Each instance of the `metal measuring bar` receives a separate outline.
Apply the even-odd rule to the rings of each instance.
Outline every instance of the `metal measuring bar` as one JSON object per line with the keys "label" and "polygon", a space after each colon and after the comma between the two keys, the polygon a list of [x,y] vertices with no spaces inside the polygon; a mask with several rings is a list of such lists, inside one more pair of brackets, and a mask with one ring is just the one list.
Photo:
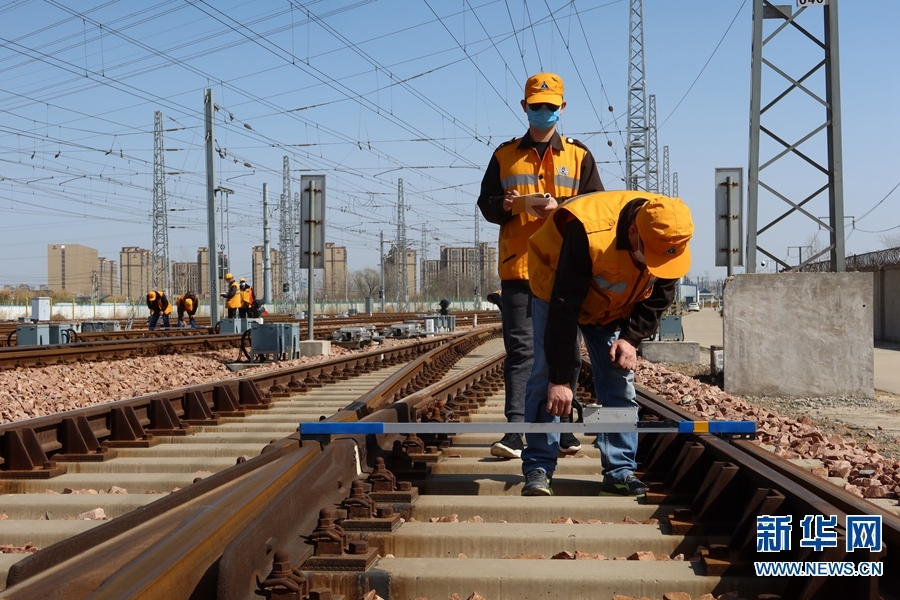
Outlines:
{"label": "metal measuring bar", "polygon": [[752,435],[756,433],[756,423],[752,421],[678,421],[670,419],[658,421],[638,421],[636,408],[607,408],[587,404],[583,409],[582,418],[575,422],[565,423],[449,422],[401,423],[370,421],[348,422],[318,422],[300,423],[299,434],[311,436],[349,434],[447,434],[470,433],[577,433],[583,434],[606,433],[705,433],[731,435]]}

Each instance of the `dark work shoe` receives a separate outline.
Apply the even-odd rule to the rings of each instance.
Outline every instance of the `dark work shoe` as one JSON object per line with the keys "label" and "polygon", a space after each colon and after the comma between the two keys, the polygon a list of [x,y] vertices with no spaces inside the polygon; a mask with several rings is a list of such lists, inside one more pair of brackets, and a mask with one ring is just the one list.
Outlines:
{"label": "dark work shoe", "polygon": [[526,496],[549,496],[554,495],[550,486],[550,479],[544,469],[538,468],[525,474],[526,482],[522,490],[521,495]]}
{"label": "dark work shoe", "polygon": [[617,481],[608,476],[604,476],[601,488],[604,493],[628,496],[640,496],[645,495],[647,486],[632,473],[627,476],[621,481]]}
{"label": "dark work shoe", "polygon": [[581,449],[581,444],[573,433],[561,433],[560,436],[558,454],[560,458],[577,454]]}
{"label": "dark work shoe", "polygon": [[524,445],[522,434],[509,433],[504,435],[502,439],[492,444],[490,452],[492,456],[509,459],[520,458]]}

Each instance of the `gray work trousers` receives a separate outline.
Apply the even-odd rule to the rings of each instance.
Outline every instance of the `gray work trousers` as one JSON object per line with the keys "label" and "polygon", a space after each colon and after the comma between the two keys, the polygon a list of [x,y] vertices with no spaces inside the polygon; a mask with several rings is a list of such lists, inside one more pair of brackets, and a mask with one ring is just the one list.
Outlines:
{"label": "gray work trousers", "polygon": [[532,369],[534,356],[531,311],[531,291],[527,280],[505,280],[501,282],[502,307],[502,328],[506,358],[504,362],[505,412],[508,422],[524,423],[525,397],[525,388]]}

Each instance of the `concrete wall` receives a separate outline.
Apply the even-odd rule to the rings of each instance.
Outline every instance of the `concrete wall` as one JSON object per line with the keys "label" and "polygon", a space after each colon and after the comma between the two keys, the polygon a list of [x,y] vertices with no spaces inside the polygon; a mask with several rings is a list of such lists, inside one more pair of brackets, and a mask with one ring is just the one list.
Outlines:
{"label": "concrete wall", "polygon": [[790,273],[737,275],[726,283],[724,294],[725,316],[724,320],[725,390],[733,394],[763,396],[839,396],[874,397],[873,302],[873,274],[856,273]]}

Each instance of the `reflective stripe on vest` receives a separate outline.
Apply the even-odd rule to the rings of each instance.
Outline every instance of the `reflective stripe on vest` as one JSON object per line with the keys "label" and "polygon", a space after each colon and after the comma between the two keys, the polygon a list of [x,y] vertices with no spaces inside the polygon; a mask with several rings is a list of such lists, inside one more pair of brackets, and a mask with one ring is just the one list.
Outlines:
{"label": "reflective stripe on vest", "polygon": [[[536,193],[549,193],[555,198],[566,198],[577,195],[580,181],[577,177],[581,170],[582,161],[587,152],[584,148],[561,139],[562,150],[557,150],[549,145],[542,159],[534,148],[519,149],[521,138],[497,149],[495,156],[499,163],[501,184],[506,192],[515,190],[521,195]],[[539,229],[544,221],[524,212],[513,216],[511,220],[501,225],[498,249],[498,272],[501,280],[528,280],[528,238]]]}

